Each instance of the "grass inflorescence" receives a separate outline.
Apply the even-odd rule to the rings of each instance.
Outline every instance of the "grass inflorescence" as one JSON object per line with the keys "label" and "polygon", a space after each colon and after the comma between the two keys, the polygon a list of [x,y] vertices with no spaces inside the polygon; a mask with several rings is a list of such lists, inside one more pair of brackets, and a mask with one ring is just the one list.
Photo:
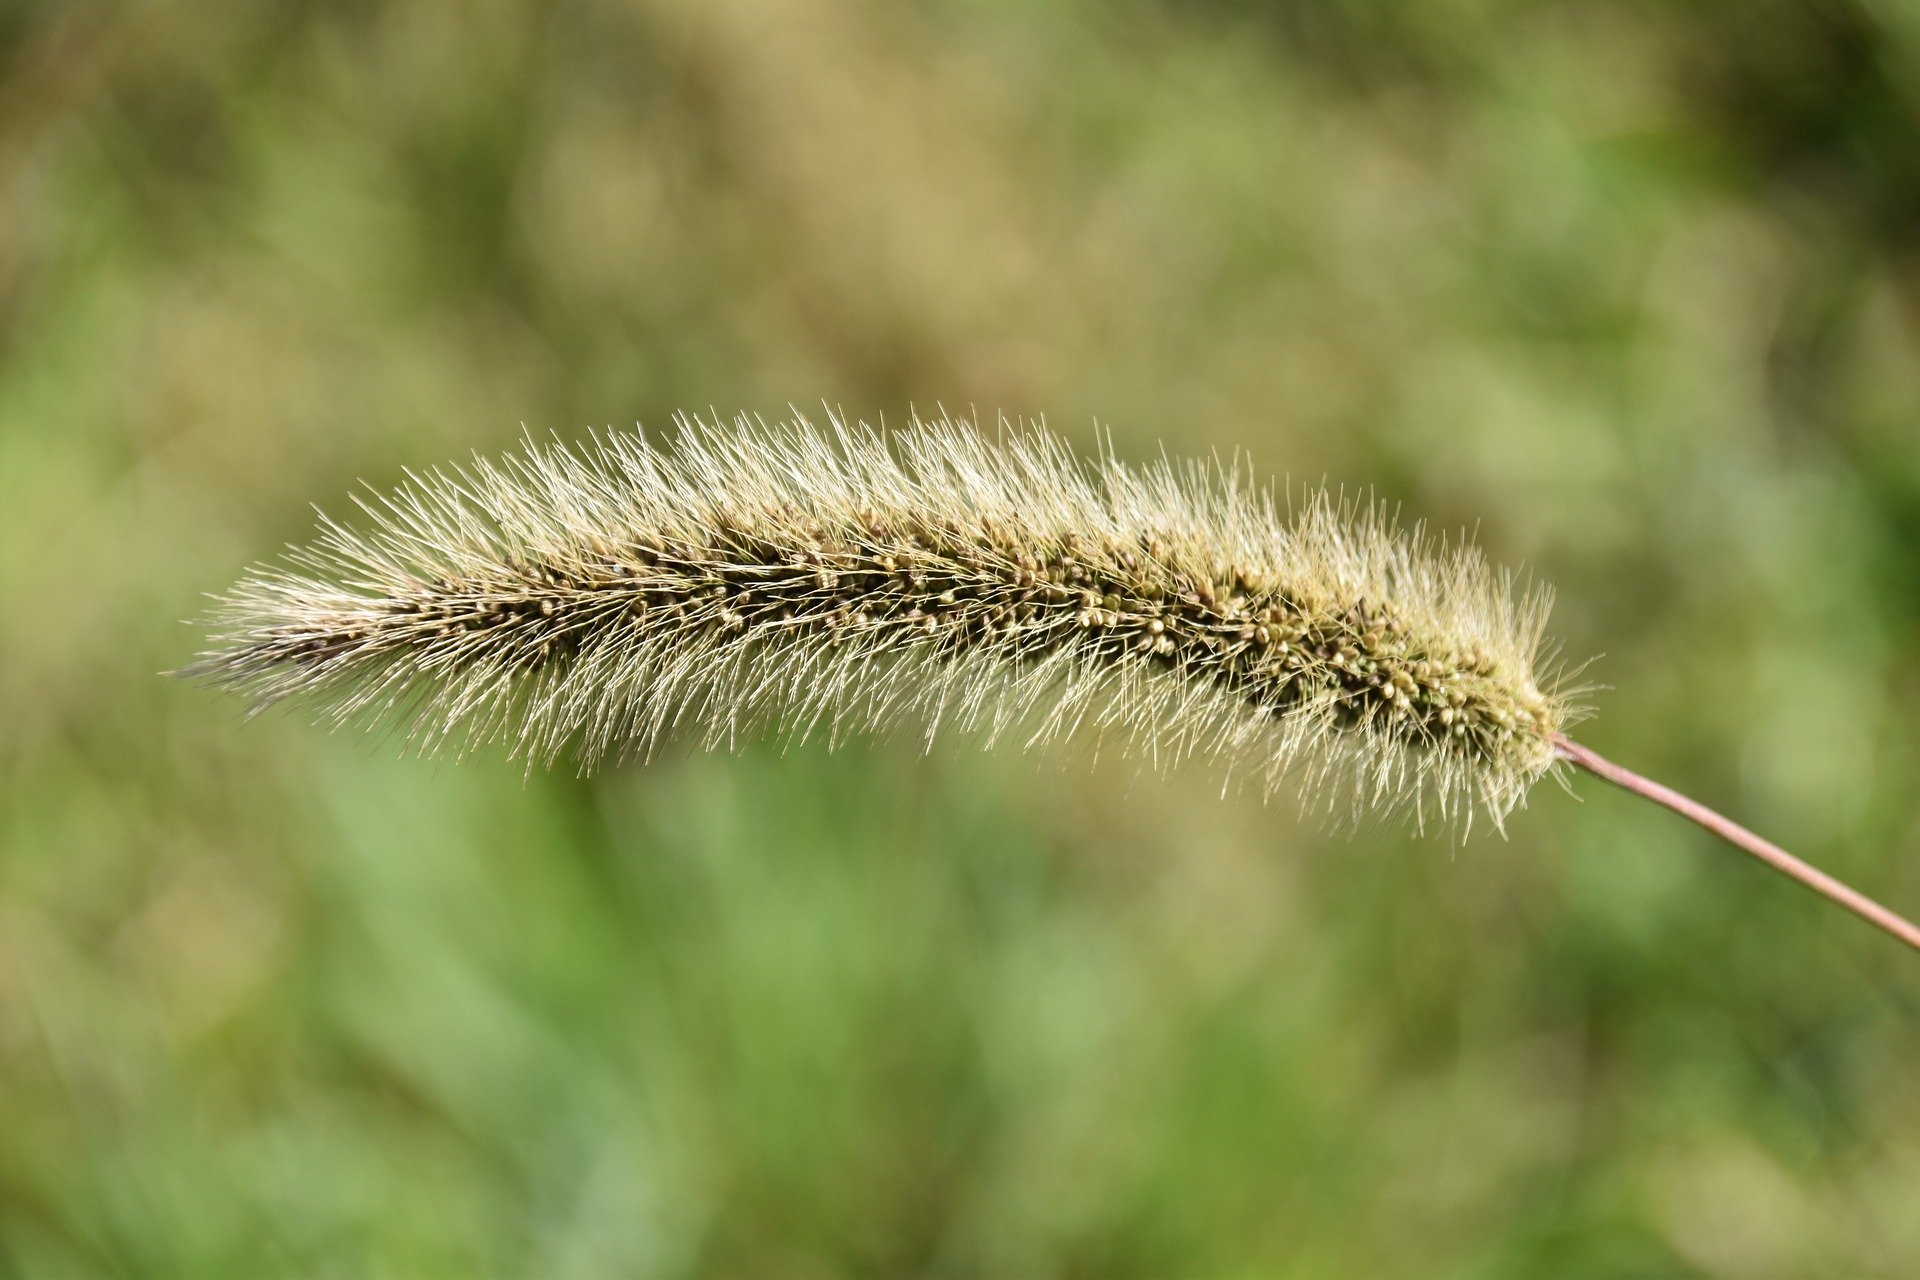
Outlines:
{"label": "grass inflorescence", "polygon": [[394,725],[425,751],[505,739],[532,764],[573,751],[586,766],[650,748],[677,729],[717,746],[765,725],[802,737],[918,720],[928,733],[951,721],[997,738],[1118,737],[1158,764],[1203,754],[1277,786],[1290,779],[1337,810],[1399,808],[1460,823],[1502,818],[1555,762],[1554,742],[1574,710],[1540,660],[1546,593],[1522,590],[1473,550],[1402,533],[1376,508],[1309,492],[1287,513],[1237,465],[1162,462],[1136,470],[1108,456],[1086,466],[1043,428],[1005,426],[996,438],[945,417],[890,434],[836,420],[819,428],[798,417],[779,424],[682,421],[670,449],[621,432],[578,452],[556,443],[421,476],[396,492],[360,502],[369,520],[357,531],[333,522],[280,566],[258,568],[221,600],[216,646],[190,670],[266,704],[305,697],[334,721]]}

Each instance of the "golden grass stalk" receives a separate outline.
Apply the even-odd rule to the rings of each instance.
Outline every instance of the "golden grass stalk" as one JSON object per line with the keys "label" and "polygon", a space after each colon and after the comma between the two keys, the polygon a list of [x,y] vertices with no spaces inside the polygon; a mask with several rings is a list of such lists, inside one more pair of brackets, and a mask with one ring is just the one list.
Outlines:
{"label": "golden grass stalk", "polygon": [[822,429],[799,417],[782,424],[682,421],[673,449],[661,452],[637,434],[611,434],[580,454],[558,444],[424,475],[396,492],[361,501],[369,526],[354,531],[331,521],[282,565],[257,567],[220,602],[214,647],[188,670],[267,705],[304,698],[334,722],[396,728],[424,752],[504,740],[532,766],[572,751],[585,767],[651,749],[675,730],[719,746],[766,726],[793,735],[956,723],[986,738],[1119,740],[1156,765],[1201,755],[1349,814],[1397,809],[1467,828],[1479,816],[1498,826],[1542,775],[1571,763],[1680,808],[1564,738],[1579,712],[1541,649],[1548,595],[1491,568],[1475,549],[1400,533],[1378,510],[1313,494],[1288,515],[1237,467],[1165,462],[1135,470],[1108,456],[1087,467],[1041,428],[1012,428],[993,441],[963,421],[918,422],[891,437],[835,419]]}

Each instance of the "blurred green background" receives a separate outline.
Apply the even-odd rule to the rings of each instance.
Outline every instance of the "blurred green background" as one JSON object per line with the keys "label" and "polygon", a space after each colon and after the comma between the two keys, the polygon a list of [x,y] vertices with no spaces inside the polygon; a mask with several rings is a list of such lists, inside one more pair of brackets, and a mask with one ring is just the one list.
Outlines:
{"label": "blurred green background", "polygon": [[0,7],[0,1273],[23,1276],[1920,1276],[1920,964],[1892,943],[1663,813],[1593,785],[1541,789],[1506,839],[1420,839],[1394,826],[1340,838],[1194,770],[1163,779],[1120,762],[874,745],[666,757],[592,779],[416,761],[158,677],[193,653],[202,602],[353,487],[536,433],[667,422],[673,409],[1035,412],[1085,446],[1108,423],[1123,457],[1249,448],[1264,471],[1373,492],[1559,585],[1556,631],[1603,683],[1591,744],[1696,793],[1909,913],[1920,906],[1920,17],[1911,0],[1526,3],[1521,0],[596,0],[490,3],[6,0]]}

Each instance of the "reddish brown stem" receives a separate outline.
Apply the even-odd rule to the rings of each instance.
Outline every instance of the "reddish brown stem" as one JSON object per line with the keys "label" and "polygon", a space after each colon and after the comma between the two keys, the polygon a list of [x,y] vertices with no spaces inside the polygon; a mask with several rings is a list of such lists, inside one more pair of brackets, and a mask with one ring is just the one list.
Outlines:
{"label": "reddish brown stem", "polygon": [[1847,909],[1915,949],[1920,951],[1920,927],[1720,814],[1678,792],[1613,763],[1561,735],[1555,738],[1555,754],[1607,781],[1679,813],[1825,897]]}

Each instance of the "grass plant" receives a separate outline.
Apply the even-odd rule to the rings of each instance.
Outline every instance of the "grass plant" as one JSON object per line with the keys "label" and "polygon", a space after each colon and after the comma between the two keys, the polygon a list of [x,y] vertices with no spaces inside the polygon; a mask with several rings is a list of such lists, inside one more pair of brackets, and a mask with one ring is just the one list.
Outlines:
{"label": "grass plant", "polygon": [[1111,739],[1159,766],[1201,756],[1348,817],[1396,809],[1468,830],[1478,818],[1499,827],[1540,778],[1574,765],[1674,809],[1920,950],[1920,929],[1718,814],[1572,743],[1565,731],[1584,711],[1543,637],[1550,595],[1490,566],[1474,546],[1403,532],[1378,508],[1311,491],[1288,512],[1238,464],[1170,462],[1135,470],[1109,454],[1088,467],[1041,427],[1005,424],[997,439],[964,420],[918,421],[895,435],[832,417],[823,428],[798,415],[783,423],[683,420],[670,449],[621,432],[579,453],[559,443],[426,474],[399,491],[362,500],[366,529],[325,521],[321,536],[279,566],[259,566],[220,602],[215,645],[189,670],[267,705],[305,699],[334,722],[395,730],[421,750],[456,753],[502,739],[533,768],[572,751],[584,767],[650,750],[677,730],[717,747],[769,726],[792,737],[955,723],[987,740]]}

